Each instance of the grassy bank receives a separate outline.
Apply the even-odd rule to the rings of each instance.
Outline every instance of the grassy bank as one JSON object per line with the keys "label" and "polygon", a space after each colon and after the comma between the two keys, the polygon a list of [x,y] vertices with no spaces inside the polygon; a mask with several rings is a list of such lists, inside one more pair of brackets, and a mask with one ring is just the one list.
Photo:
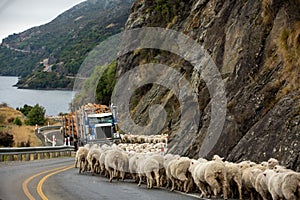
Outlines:
{"label": "grassy bank", "polygon": [[[14,147],[27,146],[41,146],[42,142],[37,138],[34,132],[35,128],[36,127],[32,126],[24,125],[25,116],[20,112],[4,104],[1,105],[0,106],[0,132],[5,133],[9,133],[7,134],[13,135],[13,145]],[[14,120],[17,118],[21,119],[22,125],[18,125],[14,124]]]}

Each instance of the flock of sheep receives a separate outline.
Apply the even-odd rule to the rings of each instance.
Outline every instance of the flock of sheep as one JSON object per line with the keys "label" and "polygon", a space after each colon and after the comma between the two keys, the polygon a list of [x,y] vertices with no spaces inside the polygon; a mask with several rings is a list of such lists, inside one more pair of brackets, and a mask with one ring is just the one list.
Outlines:
{"label": "flock of sheep", "polygon": [[257,163],[249,161],[243,161],[239,163],[235,163],[224,161],[220,156],[216,155],[209,161],[203,158],[196,159],[169,154],[165,154],[164,149],[167,143],[167,135],[146,136],[126,135],[122,135],[120,144],[107,145],[89,144],[79,148],[76,153],[75,162],[75,168],[79,164],[79,173],[90,171],[92,174],[97,173],[106,176],[111,183],[113,179],[134,179],[139,187],[144,181],[149,189],[155,185],[157,187],[171,187],[171,191],[176,190],[184,192],[200,192],[200,197],[223,197],[223,199],[234,198],[242,199],[246,196],[250,196],[251,200],[258,199],[269,200],[267,199],[280,200],[300,200],[300,173],[287,169],[279,164],[277,160],[271,157],[267,162]]}

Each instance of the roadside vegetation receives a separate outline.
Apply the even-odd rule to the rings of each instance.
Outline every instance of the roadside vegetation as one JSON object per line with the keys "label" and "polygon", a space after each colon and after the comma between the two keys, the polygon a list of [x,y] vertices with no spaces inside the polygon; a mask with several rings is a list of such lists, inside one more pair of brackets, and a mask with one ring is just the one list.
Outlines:
{"label": "roadside vegetation", "polygon": [[[0,147],[22,147],[37,146],[41,146],[42,142],[39,140],[35,134],[35,123],[34,125],[30,125],[26,124],[27,120],[25,116],[21,111],[13,109],[14,108],[9,107],[6,103],[2,103],[1,105],[0,103]],[[31,111],[33,113],[38,111],[35,110],[41,111],[42,109],[39,109],[41,108]],[[36,106],[32,107],[27,105],[22,108],[26,107],[27,109],[31,107],[32,109]],[[30,112],[29,110],[28,114],[28,116]],[[36,107],[38,107],[37,104]]]}

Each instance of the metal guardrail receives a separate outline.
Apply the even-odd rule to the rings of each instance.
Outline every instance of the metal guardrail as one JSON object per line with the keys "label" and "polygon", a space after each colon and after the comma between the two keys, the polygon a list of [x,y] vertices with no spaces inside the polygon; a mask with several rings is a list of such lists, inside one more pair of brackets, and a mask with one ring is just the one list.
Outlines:
{"label": "metal guardrail", "polygon": [[0,162],[7,161],[20,161],[24,160],[26,161],[40,159],[49,158],[53,158],[63,156],[72,156],[72,152],[74,152],[74,146],[58,146],[54,147],[48,146],[43,146],[39,147],[30,147],[10,148],[0,148]]}
{"label": "metal guardrail", "polygon": [[43,127],[37,128],[41,131],[48,130],[59,129],[62,127],[60,126],[41,126]]}

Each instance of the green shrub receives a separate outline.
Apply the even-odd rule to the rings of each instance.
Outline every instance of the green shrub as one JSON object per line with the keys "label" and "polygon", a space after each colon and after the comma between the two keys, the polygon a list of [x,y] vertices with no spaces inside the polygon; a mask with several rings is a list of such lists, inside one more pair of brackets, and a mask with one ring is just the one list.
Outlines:
{"label": "green shrub", "polygon": [[13,122],[15,125],[21,126],[22,124],[22,122],[19,117],[16,117]]}
{"label": "green shrub", "polygon": [[33,107],[29,105],[26,104],[22,107],[16,109],[19,110],[21,112],[26,116],[27,116],[29,112],[30,112]]}
{"label": "green shrub", "polygon": [[27,119],[25,120],[25,124],[30,125],[44,125],[46,121],[45,114],[46,111],[44,107],[40,106],[38,105],[40,104],[36,104],[30,111],[27,116]]}

